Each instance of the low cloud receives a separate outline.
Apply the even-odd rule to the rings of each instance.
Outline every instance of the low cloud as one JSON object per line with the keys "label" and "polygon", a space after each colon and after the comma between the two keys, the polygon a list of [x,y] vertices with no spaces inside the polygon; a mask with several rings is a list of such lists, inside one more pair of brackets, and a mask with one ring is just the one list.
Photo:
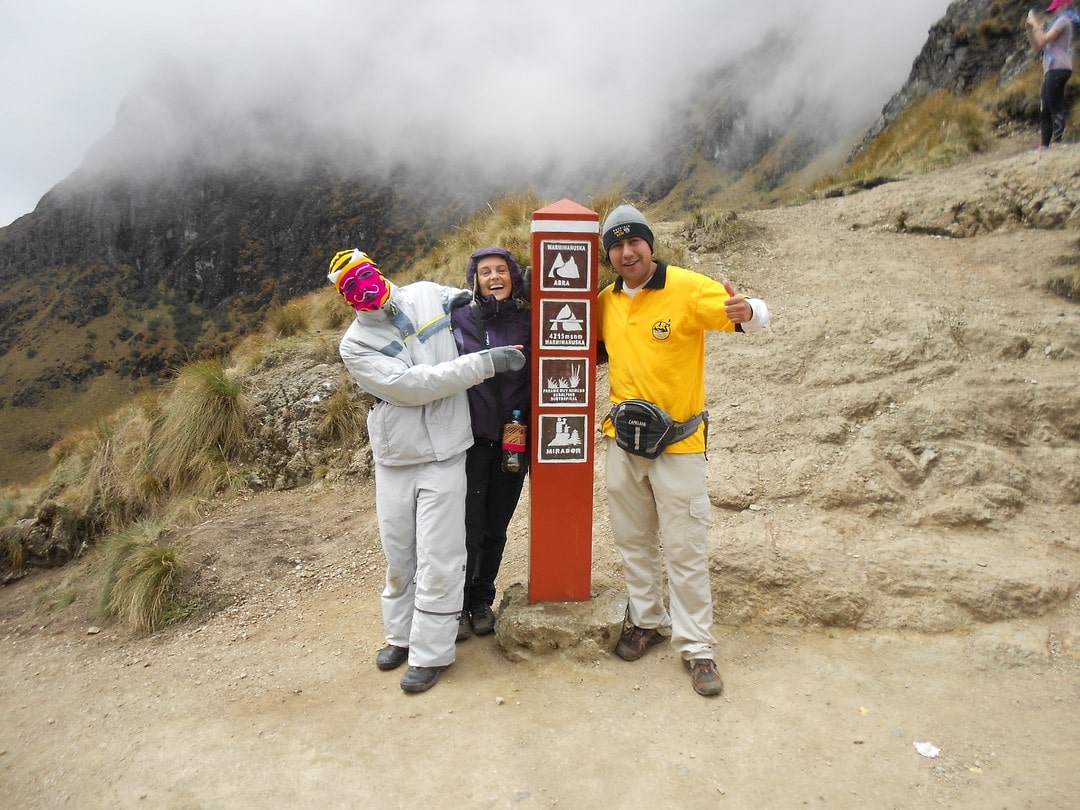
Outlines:
{"label": "low cloud", "polygon": [[[122,98],[151,136],[143,146],[154,150],[171,141],[180,150],[206,120],[232,121],[235,153],[262,151],[285,160],[309,148],[372,167],[447,155],[487,167],[488,173],[559,166],[563,172],[615,156],[628,162],[644,159],[677,121],[671,116],[701,90],[701,77],[759,47],[771,29],[794,32],[766,68],[741,78],[730,92],[745,95],[755,118],[781,126],[793,103],[824,110],[834,125],[867,126],[905,79],[930,27],[946,11],[946,0],[916,0],[903,4],[854,4],[844,0],[781,0],[761,5],[723,0],[597,4],[559,0],[523,5],[481,0],[388,2],[311,0],[307,3],[194,1],[169,7],[128,0],[99,4],[55,0],[19,9],[4,36],[0,69],[15,84],[13,126],[0,145],[0,177],[7,197],[0,200],[0,224],[28,211],[49,188],[76,167],[92,143],[108,134]],[[174,108],[154,101],[155,91],[182,78],[193,105],[211,113],[210,119],[178,119]],[[274,139],[260,144],[261,134],[274,131]]]}

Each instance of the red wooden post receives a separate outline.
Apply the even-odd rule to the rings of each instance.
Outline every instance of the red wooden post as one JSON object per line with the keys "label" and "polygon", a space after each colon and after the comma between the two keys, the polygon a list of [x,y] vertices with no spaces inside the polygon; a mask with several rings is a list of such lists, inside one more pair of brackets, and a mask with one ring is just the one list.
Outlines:
{"label": "red wooden post", "polygon": [[531,226],[532,373],[534,382],[531,434],[530,492],[531,496],[529,602],[545,601],[585,601],[590,599],[593,498],[596,331],[599,214],[566,198],[533,212]]}

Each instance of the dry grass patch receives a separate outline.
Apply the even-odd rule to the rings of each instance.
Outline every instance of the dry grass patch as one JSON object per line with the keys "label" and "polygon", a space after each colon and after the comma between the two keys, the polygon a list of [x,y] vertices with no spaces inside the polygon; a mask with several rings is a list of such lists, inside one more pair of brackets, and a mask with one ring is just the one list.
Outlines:
{"label": "dry grass patch", "polygon": [[138,631],[148,633],[190,612],[179,603],[179,587],[183,564],[182,556],[177,549],[157,543],[160,525],[148,523],[139,523],[126,530],[106,536],[100,551],[104,562],[104,580],[100,594],[99,609],[104,619],[116,618]]}
{"label": "dry grass patch", "polygon": [[481,247],[498,246],[505,248],[515,257],[523,269],[530,264],[531,246],[531,213],[546,205],[532,194],[516,194],[504,196],[494,203],[490,203],[444,237],[432,251],[410,268],[404,270],[394,278],[400,284],[422,279],[457,287],[465,287],[465,274],[469,257],[473,251]]}
{"label": "dry grass patch", "polygon": [[703,249],[709,251],[721,250],[750,240],[755,234],[754,228],[734,211],[730,210],[702,209],[695,212],[685,225],[681,234],[691,250]]}
{"label": "dry grass patch", "polygon": [[321,412],[315,427],[316,433],[321,439],[338,445],[349,446],[367,442],[366,416],[374,403],[374,398],[360,391],[346,374],[340,377],[334,389],[320,404]]}
{"label": "dry grass patch", "polygon": [[328,285],[322,289],[311,294],[311,306],[315,322],[323,329],[339,332],[345,329],[355,316],[355,311],[332,286]]}
{"label": "dry grass patch", "polygon": [[960,158],[986,149],[991,141],[991,117],[980,103],[971,98],[958,96],[946,91],[937,91],[910,105],[893,125],[879,135],[838,174],[830,175],[815,187],[819,190],[881,176],[919,174],[954,163]]}
{"label": "dry grass patch", "polygon": [[305,333],[309,331],[311,321],[308,309],[302,299],[288,301],[284,304],[274,303],[270,308],[267,314],[267,326],[272,336],[278,338],[291,337]]}
{"label": "dry grass patch", "polygon": [[66,448],[63,461],[59,463],[54,474],[54,480],[65,484],[57,500],[81,514],[92,514],[99,523],[111,529],[120,528],[155,512],[167,498],[163,480],[150,466],[150,452],[154,439],[154,423],[157,416],[151,399],[143,398],[98,423],[94,428],[79,433]]}
{"label": "dry grass patch", "polygon": [[152,464],[153,470],[173,493],[188,490],[214,490],[221,487],[228,475],[228,463],[239,455],[246,437],[247,419],[250,403],[240,381],[226,370],[220,361],[208,360],[191,363],[181,369],[162,405],[160,427]]}

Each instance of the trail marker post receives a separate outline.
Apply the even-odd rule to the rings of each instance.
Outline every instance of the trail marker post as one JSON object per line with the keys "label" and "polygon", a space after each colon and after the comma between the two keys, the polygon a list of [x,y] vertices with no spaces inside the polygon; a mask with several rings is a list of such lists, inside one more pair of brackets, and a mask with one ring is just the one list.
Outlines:
{"label": "trail marker post", "polygon": [[533,212],[531,226],[532,375],[534,383],[531,432],[530,498],[531,504],[529,601],[585,601],[590,598],[593,497],[596,342],[596,304],[598,274],[599,214],[566,198]]}

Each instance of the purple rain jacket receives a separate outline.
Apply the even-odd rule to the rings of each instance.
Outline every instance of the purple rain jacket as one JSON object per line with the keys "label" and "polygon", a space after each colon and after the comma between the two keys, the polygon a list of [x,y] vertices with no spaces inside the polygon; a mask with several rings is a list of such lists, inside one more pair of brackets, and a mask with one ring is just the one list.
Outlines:
{"label": "purple rain jacket", "polygon": [[[451,314],[454,337],[460,353],[465,354],[499,346],[522,345],[527,364],[519,371],[507,371],[474,386],[467,391],[473,432],[475,437],[493,442],[501,441],[502,427],[514,409],[522,411],[522,421],[528,425],[531,408],[530,377],[530,350],[531,316],[525,279],[520,266],[508,250],[498,247],[476,249],[471,255],[466,269],[466,283],[473,293],[472,305],[458,307]],[[491,296],[480,296],[476,276],[478,261],[488,255],[499,255],[507,261],[512,283],[511,297],[500,301]],[[478,327],[475,316],[478,311],[483,328]],[[503,405],[500,413],[498,404],[500,396]]]}

